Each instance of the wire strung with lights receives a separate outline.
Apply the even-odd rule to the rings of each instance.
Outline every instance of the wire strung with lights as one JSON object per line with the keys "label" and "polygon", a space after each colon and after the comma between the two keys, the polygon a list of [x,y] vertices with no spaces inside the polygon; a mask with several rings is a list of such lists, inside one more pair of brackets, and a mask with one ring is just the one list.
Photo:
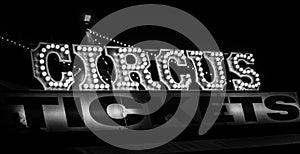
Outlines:
{"label": "wire strung with lights", "polygon": [[19,43],[18,42],[11,39],[7,38],[3,36],[0,36],[2,42],[8,43],[9,44],[14,45],[27,50],[33,50],[27,46],[23,44]]}
{"label": "wire strung with lights", "polygon": [[[101,39],[102,39],[113,42],[125,47],[134,47],[121,41],[116,40],[111,38],[104,35],[102,35],[97,32],[90,29],[87,29],[87,30],[89,33],[94,35]],[[98,39],[93,39],[93,41],[97,42],[99,45],[101,44]]]}

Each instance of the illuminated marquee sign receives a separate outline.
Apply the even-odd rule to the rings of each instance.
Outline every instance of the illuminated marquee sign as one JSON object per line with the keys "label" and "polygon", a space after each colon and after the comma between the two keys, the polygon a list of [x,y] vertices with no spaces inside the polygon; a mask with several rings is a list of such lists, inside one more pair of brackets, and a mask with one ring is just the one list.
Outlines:
{"label": "illuminated marquee sign", "polygon": [[[144,90],[162,90],[164,86],[168,90],[189,90],[192,82],[198,83],[202,90],[224,90],[228,83],[225,72],[225,61],[227,64],[229,72],[236,74],[239,78],[232,79],[234,90],[258,90],[260,86],[260,81],[259,74],[250,66],[254,66],[254,56],[250,53],[239,53],[233,52],[225,59],[223,52],[215,51],[196,51],[172,49],[144,49],[132,47],[115,47],[107,46],[105,47],[89,45],[78,45],[74,44],[72,48],[65,44],[56,44],[40,43],[38,47],[31,52],[34,72],[34,77],[38,79],[43,86],[45,90],[69,90],[74,83],[74,76],[72,70],[66,72],[62,72],[61,80],[57,81],[52,78],[48,66],[48,56],[51,54],[56,54],[63,65],[71,65],[72,61],[70,56],[72,51],[84,64],[85,73],[84,78],[79,85],[79,90],[142,90],[138,87],[142,86]],[[97,63],[100,57],[109,57],[113,62],[113,66],[117,76],[113,82],[103,76],[99,70]],[[170,64],[172,60],[176,63],[176,68],[180,70],[190,70],[180,75],[179,82],[175,80],[172,74]],[[154,57],[156,68],[158,72],[160,82],[153,80],[151,72],[149,71],[150,63],[150,56]],[[206,79],[203,64],[204,62],[208,63],[212,78],[211,82]],[[194,82],[191,77],[192,73],[196,76]],[[240,65],[240,61],[247,64],[244,67]],[[248,81],[244,81],[240,78],[248,78]],[[192,66],[188,66],[188,62],[192,62]],[[135,77],[132,73],[138,74]]]}
{"label": "illuminated marquee sign", "polygon": [[[207,104],[210,98],[220,95],[225,98],[219,118],[219,122],[230,124],[297,122],[300,118],[300,111],[297,94],[289,92],[277,93],[262,93],[258,91],[261,84],[259,75],[253,68],[255,60],[252,53],[241,53],[233,52],[229,54],[218,51],[198,51],[171,49],[143,49],[135,47],[98,46],[90,45],[40,43],[37,48],[31,51],[32,64],[34,77],[40,82],[46,91],[42,93],[28,93],[7,94],[3,96],[6,103],[14,106],[12,111],[19,114],[21,123],[28,127],[39,127],[49,131],[86,129],[86,124],[95,121],[102,124],[102,122],[97,120],[97,115],[107,115],[114,120],[122,120],[127,119],[126,126],[134,128],[138,125],[144,126],[145,115],[140,115],[135,108],[127,109],[135,101],[132,97],[123,98],[122,93],[128,91],[147,90],[155,92],[152,97],[160,97],[160,90],[173,91],[170,95],[175,98],[181,95],[181,99],[199,96],[199,106]],[[61,66],[67,68],[62,71],[60,81],[53,78],[50,70],[49,55],[56,56]],[[83,63],[81,70],[83,75],[79,81],[74,80],[78,72],[71,70],[76,61],[75,56]],[[96,94],[93,99],[85,100],[72,94],[71,89],[88,96],[92,90]],[[167,99],[162,103],[167,106],[168,111],[176,110],[176,99]],[[99,100],[100,104],[113,103],[107,106],[104,105],[102,110],[95,111],[92,106],[95,105],[95,100]],[[103,72],[108,71],[109,67],[115,71],[114,79]],[[153,114],[149,114],[153,123],[161,120]],[[136,121],[130,122],[134,114],[144,117]],[[122,104],[115,103],[114,99],[125,99]],[[180,70],[179,77],[171,73],[176,69]],[[164,118],[171,114],[167,112],[158,114]],[[229,83],[232,88],[230,92],[225,92]],[[80,107],[76,107],[75,100],[79,99]],[[198,91],[193,89],[192,84],[197,85]],[[215,91],[214,95],[210,95],[210,91]],[[116,90],[119,92],[114,94],[110,93]],[[199,90],[202,91],[201,96],[194,94],[199,94]],[[103,126],[110,126],[104,122]],[[150,129],[155,126],[146,126]],[[78,89],[74,89],[75,83]],[[83,113],[81,118],[79,112]],[[108,58],[112,63],[107,62]],[[124,126],[120,121],[119,125]],[[232,73],[236,77],[231,77]],[[60,93],[54,91],[64,91]],[[158,78],[154,79],[155,74]]]}

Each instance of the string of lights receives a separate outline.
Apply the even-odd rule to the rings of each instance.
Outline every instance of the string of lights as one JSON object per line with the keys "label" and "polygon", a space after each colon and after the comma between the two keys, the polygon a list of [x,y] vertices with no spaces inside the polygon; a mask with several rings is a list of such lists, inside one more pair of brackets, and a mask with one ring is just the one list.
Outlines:
{"label": "string of lights", "polygon": [[[99,38],[104,39],[110,41],[111,41],[125,47],[134,47],[130,45],[125,43],[111,38],[104,35],[102,35],[97,32],[90,29],[87,29],[87,31],[91,34],[95,35]],[[94,39],[95,42],[100,42],[96,39]]]}
{"label": "string of lights", "polygon": [[31,48],[23,44],[9,38],[3,37],[5,36],[0,36],[2,42],[8,43],[19,47],[27,50],[33,50]]}

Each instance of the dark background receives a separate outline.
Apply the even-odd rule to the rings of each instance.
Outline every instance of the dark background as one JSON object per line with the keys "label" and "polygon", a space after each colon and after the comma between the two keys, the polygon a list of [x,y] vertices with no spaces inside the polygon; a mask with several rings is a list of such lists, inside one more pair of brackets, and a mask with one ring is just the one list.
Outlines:
{"label": "dark background", "polygon": [[[218,44],[220,50],[226,53],[235,52],[248,52],[253,53],[256,59],[255,64],[255,68],[260,75],[262,84],[261,91],[295,91],[299,92],[299,77],[298,73],[299,69],[298,50],[298,25],[299,15],[296,4],[269,3],[267,4],[247,2],[243,3],[208,3],[180,1],[181,2],[165,1],[135,1],[98,1],[97,3],[84,1],[63,4],[55,2],[47,2],[29,3],[25,4],[17,2],[0,6],[0,35],[9,38],[33,48],[40,42],[66,43],[75,44],[79,44],[84,36],[84,31],[82,21],[85,13],[91,13],[94,23],[109,14],[120,9],[137,4],[150,3],[155,3],[164,4],[176,7],[185,11],[191,14],[201,21],[211,33]],[[41,85],[33,76],[30,56],[29,51],[10,44],[5,42],[0,42],[0,65],[1,73],[0,82],[18,87],[23,87],[31,89],[42,89]],[[120,38],[127,38],[126,42],[130,42],[130,39],[139,34],[141,39],[154,38],[159,39],[166,36],[162,33],[154,33],[150,31],[144,31],[141,35],[138,30],[134,33],[124,33]],[[279,146],[249,149],[243,149],[246,151],[274,151],[294,148],[298,145]],[[187,50],[188,46],[181,45]],[[235,150],[239,152],[243,150]]]}

